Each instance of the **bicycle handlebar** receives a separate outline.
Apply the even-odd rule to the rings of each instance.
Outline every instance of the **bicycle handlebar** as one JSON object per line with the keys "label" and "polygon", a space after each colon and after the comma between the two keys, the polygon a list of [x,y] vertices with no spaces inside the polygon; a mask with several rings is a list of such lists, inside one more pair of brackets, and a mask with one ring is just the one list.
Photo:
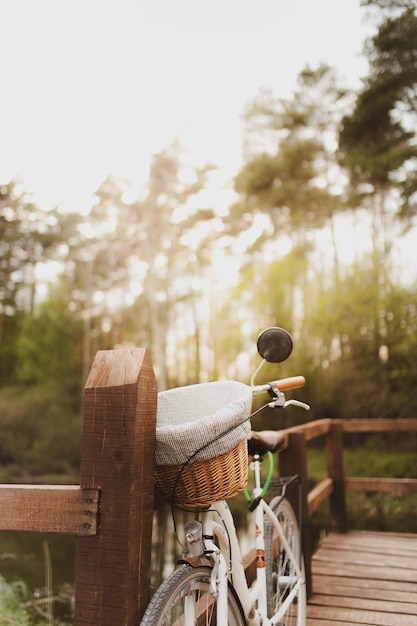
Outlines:
{"label": "bicycle handlebar", "polygon": [[298,388],[304,386],[305,382],[304,376],[293,376],[268,383],[260,385],[254,385],[252,388],[252,392],[253,396],[263,393],[274,387],[276,387],[281,391]]}

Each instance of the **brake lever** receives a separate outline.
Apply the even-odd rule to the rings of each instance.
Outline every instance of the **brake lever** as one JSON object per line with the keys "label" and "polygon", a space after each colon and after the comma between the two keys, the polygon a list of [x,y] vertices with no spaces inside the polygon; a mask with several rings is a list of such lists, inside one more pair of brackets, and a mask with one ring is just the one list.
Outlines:
{"label": "brake lever", "polygon": [[284,405],[284,408],[288,406],[288,405],[292,405],[297,406],[304,409],[308,411],[311,407],[307,404],[298,400],[294,399],[289,399],[291,400],[287,400]]}
{"label": "brake lever", "polygon": [[311,408],[310,405],[295,399],[291,399],[286,401],[281,392],[280,393],[281,397],[276,397],[274,401],[267,404],[268,408],[285,408],[290,405],[293,405],[304,409],[308,411]]}
{"label": "brake lever", "polygon": [[278,388],[275,384],[271,384],[270,388],[268,390],[268,394],[273,398],[273,402],[268,403],[268,407],[273,408],[284,408],[285,406],[285,397],[284,395]]}

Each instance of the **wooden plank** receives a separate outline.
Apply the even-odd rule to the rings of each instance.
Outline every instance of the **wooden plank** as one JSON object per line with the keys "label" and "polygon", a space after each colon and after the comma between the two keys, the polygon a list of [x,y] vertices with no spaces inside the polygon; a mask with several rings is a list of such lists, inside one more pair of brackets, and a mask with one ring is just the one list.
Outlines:
{"label": "wooden plank", "polygon": [[417,545],[417,535],[357,531],[346,534],[331,534],[325,538],[312,560],[313,590],[307,610],[307,626],[335,626],[340,624],[394,626],[415,626],[417,622],[417,560],[415,552]]}
{"label": "wooden plank", "polygon": [[331,427],[332,419],[327,419],[315,420],[314,422],[310,422],[306,424],[296,426],[285,429],[284,433],[300,433],[304,435],[305,441],[309,441],[329,433]]}
{"label": "wooden plank", "polygon": [[397,568],[404,569],[413,570],[417,572],[417,561],[413,555],[409,556],[403,553],[400,560],[398,553],[389,555],[384,550],[380,550],[379,554],[374,551],[371,556],[370,553],[365,551],[352,548],[351,550],[346,549],[342,551],[336,549],[326,548],[322,547],[319,552],[316,558],[317,562],[329,561],[335,563],[337,561],[342,569],[346,564],[354,564],[359,567],[367,566],[371,560],[373,567],[391,568],[395,571]]}
{"label": "wooden plank", "polygon": [[[376,556],[382,553],[387,556],[396,557],[400,563],[402,557],[414,559],[417,564],[417,536],[415,535],[409,538],[399,538],[381,533],[379,535],[370,535],[364,538],[357,535],[350,537],[351,533],[338,537],[338,541],[330,537],[326,538],[323,542],[321,548],[325,550],[330,549],[338,550],[340,554],[340,559],[343,559],[344,550],[356,550],[371,560]],[[380,544],[382,539],[383,545]],[[317,554],[319,556],[320,550]]]}
{"label": "wooden plank", "polygon": [[400,431],[402,432],[417,431],[417,419],[352,419],[348,420],[343,420],[343,432],[392,432]]}
{"label": "wooden plank", "polygon": [[311,624],[310,619],[319,619],[322,626],[333,626],[333,623],[341,623],[345,626],[352,626],[358,624],[362,625],[367,624],[374,626],[416,626],[416,615],[398,615],[398,614],[349,608],[329,607],[309,604],[307,612],[307,626]]}
{"label": "wooden plank", "polygon": [[346,489],[350,491],[363,492],[380,492],[391,493],[395,495],[403,495],[417,493],[417,479],[397,478],[353,477],[348,477],[345,481]]}
{"label": "wooden plank", "polygon": [[84,401],[83,445],[81,459],[81,487],[100,488],[100,516],[99,531],[96,537],[78,537],[77,544],[75,603],[75,615],[74,626],[134,626],[138,624],[149,601],[150,587],[151,543],[154,497],[154,473],[157,387],[148,349],[98,351],[86,383]]}
{"label": "wooden plank", "polygon": [[[417,560],[417,539],[416,535],[406,536],[400,537],[386,533],[368,533],[363,530],[362,535],[351,532],[345,535],[336,535],[332,534],[326,537],[322,543],[322,547],[342,550],[355,548],[364,552],[380,554],[382,548],[385,555],[403,555],[408,556],[413,555]],[[381,536],[383,541],[383,548],[381,545]]]}
{"label": "wooden plank", "polygon": [[[398,559],[405,557],[413,558],[417,561],[417,550],[416,546],[411,547],[408,549],[404,546],[386,543],[383,548],[383,553],[388,556],[395,557]],[[356,544],[352,542],[351,546],[343,543],[339,546],[335,545],[334,549],[338,550],[339,558],[344,559],[344,550],[360,550],[365,554],[378,556],[381,552],[381,546],[373,543],[370,543],[367,547],[362,549],[360,543]],[[332,549],[332,543],[326,543],[326,549]]]}
{"label": "wooden plank", "polygon": [[376,599],[374,596],[366,598],[362,598],[357,596],[351,596],[335,595],[332,588],[332,594],[321,594],[315,593],[311,599],[310,604],[324,605],[329,607],[331,606],[341,608],[351,608],[353,605],[355,609],[371,611],[379,613],[393,613],[396,615],[404,614],[417,616],[417,603],[408,601],[397,602],[392,600],[390,596],[386,599]]}
{"label": "wooden plank", "polygon": [[353,579],[340,576],[340,577],[323,576],[316,574],[314,580],[314,595],[326,595],[330,591],[332,595],[340,596],[374,599],[378,597],[383,597],[388,598],[393,602],[409,602],[412,597],[417,597],[415,585],[404,585],[400,587],[396,581],[371,581],[359,578]]}
{"label": "wooden plank", "polygon": [[97,531],[97,524],[99,493],[98,489],[89,488],[83,489],[77,486],[27,485],[16,485],[0,484],[0,530],[30,531],[46,533],[58,533],[85,536],[95,535]]}
{"label": "wooden plank", "polygon": [[358,563],[347,564],[316,560],[314,563],[313,573],[326,574],[330,574],[333,576],[347,576],[353,578],[359,576],[364,579],[377,580],[392,580],[393,575],[399,583],[415,581],[415,572],[397,568],[394,574],[383,567],[367,565],[358,572]]}
{"label": "wooden plank", "polygon": [[[321,618],[317,619],[307,617],[307,626],[348,626],[345,621],[341,622],[340,620],[334,620],[328,621],[327,619],[325,623]],[[361,622],[361,626],[374,626],[374,624],[367,623],[363,622]]]}
{"label": "wooden plank", "polygon": [[333,480],[330,478],[325,479],[310,491],[307,496],[308,508],[310,518],[313,514],[328,497],[332,493],[333,489]]}
{"label": "wooden plank", "polygon": [[325,536],[322,541],[322,545],[330,542],[334,542],[338,545],[343,545],[344,541],[350,545],[353,542],[359,544],[361,543],[365,546],[375,543],[381,542],[382,539],[384,544],[388,542],[398,545],[403,545],[409,547],[415,545],[417,536],[415,533],[389,532],[362,530],[352,530],[347,533],[331,533]]}
{"label": "wooden plank", "polygon": [[[327,588],[331,589],[332,584],[340,584],[347,588],[348,587],[355,587],[359,586],[363,589],[376,589],[380,593],[386,594],[391,592],[394,589],[400,589],[406,593],[411,594],[417,594],[417,581],[411,582],[404,582],[399,586],[397,581],[378,579],[364,579],[359,572],[356,577],[338,576],[337,580],[328,573],[322,574],[316,573],[318,584],[327,584]],[[314,561],[313,563],[313,570],[314,568]]]}

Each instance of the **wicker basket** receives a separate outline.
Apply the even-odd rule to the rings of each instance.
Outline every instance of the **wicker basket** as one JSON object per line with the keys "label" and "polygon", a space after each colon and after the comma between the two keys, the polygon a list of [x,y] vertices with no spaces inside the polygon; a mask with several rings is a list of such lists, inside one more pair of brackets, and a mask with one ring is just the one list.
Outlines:
{"label": "wicker basket", "polygon": [[248,474],[247,440],[245,439],[237,444],[234,448],[222,455],[212,459],[184,465],[170,466],[156,466],[155,477],[155,484],[157,492],[167,501],[180,508],[205,508],[216,502],[232,497],[241,491],[246,486]]}

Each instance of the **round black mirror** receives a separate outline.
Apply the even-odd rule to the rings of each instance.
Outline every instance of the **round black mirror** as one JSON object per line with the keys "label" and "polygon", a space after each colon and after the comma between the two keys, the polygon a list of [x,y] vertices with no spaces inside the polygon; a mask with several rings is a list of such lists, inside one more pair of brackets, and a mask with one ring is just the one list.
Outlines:
{"label": "round black mirror", "polygon": [[287,359],[291,354],[293,347],[293,342],[289,333],[285,330],[279,327],[270,327],[261,332],[257,340],[257,348],[261,357],[267,361],[273,363],[278,363]]}

